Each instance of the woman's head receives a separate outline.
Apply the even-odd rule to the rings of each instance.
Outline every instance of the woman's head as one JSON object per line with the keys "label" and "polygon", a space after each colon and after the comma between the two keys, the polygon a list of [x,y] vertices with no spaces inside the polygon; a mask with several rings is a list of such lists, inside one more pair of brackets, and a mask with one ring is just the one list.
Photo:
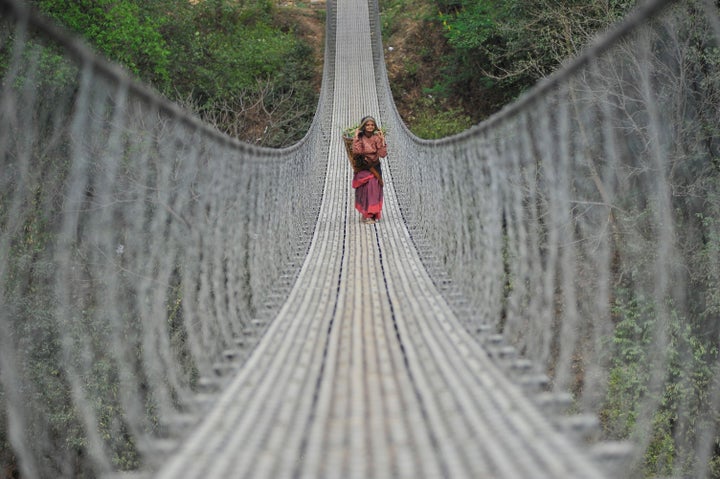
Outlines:
{"label": "woman's head", "polygon": [[361,132],[370,133],[374,132],[377,128],[377,124],[375,120],[372,116],[365,116],[361,121],[359,129]]}

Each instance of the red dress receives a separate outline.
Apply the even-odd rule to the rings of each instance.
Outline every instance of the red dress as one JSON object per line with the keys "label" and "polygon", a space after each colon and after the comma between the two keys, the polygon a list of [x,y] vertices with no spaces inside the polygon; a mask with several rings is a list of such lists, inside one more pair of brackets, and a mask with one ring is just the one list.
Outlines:
{"label": "red dress", "polygon": [[[361,214],[365,218],[380,219],[383,202],[383,189],[378,180],[372,172],[368,170],[360,170],[353,176],[352,186],[355,190],[355,207]],[[376,170],[380,173],[380,158],[387,156],[387,149],[383,138],[378,135],[368,137],[364,134],[359,137],[354,137],[352,149],[354,154],[361,154],[365,156],[367,162],[371,164],[377,164]]]}

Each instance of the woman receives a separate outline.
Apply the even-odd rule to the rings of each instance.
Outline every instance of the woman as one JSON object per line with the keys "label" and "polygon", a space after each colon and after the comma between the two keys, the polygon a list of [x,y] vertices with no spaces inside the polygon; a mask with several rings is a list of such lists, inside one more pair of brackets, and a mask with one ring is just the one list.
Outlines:
{"label": "woman", "polygon": [[353,176],[352,186],[355,190],[355,207],[360,213],[362,223],[373,224],[380,220],[383,202],[383,187],[380,163],[380,158],[388,156],[384,135],[377,127],[375,120],[370,116],[366,116],[361,121],[360,125],[356,131],[353,140],[352,149],[353,155],[362,155],[365,166]]}

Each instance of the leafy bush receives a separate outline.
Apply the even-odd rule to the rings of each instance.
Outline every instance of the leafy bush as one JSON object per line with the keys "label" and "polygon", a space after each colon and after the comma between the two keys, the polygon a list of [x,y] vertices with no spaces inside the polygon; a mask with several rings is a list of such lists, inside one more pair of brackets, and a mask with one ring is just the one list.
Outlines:
{"label": "leafy bush", "polygon": [[149,81],[161,87],[169,85],[170,52],[166,42],[159,30],[164,19],[160,16],[152,15],[142,7],[144,3],[128,0],[81,0],[70,2],[59,0],[39,0],[39,6],[41,10],[76,32],[80,33],[105,55],[109,58],[122,64],[135,74],[141,74]]}
{"label": "leafy bush", "polygon": [[515,99],[518,95],[557,68],[563,61],[577,53],[595,34],[623,16],[632,6],[633,2],[595,2],[591,0],[570,3],[549,1],[529,2],[514,0],[499,2],[488,0],[436,0],[440,22],[453,52],[449,59],[444,81],[452,86],[457,93],[468,92],[467,97],[485,88],[490,80],[492,87],[504,91],[505,95],[496,97],[501,101],[495,108]]}
{"label": "leafy bush", "polygon": [[452,135],[463,131],[472,126],[472,119],[459,108],[444,109],[441,102],[437,102],[431,96],[425,101],[421,102],[422,107],[416,114],[413,126],[413,132],[421,138],[430,139],[437,139]]}
{"label": "leafy bush", "polygon": [[[41,10],[83,36],[108,58],[123,65],[145,82],[152,84],[163,94],[172,100],[181,102],[228,134],[239,135],[240,139],[272,146],[281,146],[297,140],[303,136],[312,119],[318,96],[314,82],[318,66],[314,62],[310,47],[295,36],[293,32],[275,23],[276,9],[270,0],[208,0],[194,4],[184,0],[154,1],[126,0],[83,0],[69,3],[58,0],[37,0]],[[237,110],[235,114],[225,115],[231,109]]]}

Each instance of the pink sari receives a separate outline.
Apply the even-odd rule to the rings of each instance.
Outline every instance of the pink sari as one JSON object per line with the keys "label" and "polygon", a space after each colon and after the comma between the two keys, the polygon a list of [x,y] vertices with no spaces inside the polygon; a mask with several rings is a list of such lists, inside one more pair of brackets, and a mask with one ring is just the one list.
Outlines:
{"label": "pink sari", "polygon": [[352,182],[352,186],[355,190],[355,208],[362,214],[363,218],[369,218],[380,219],[383,203],[383,190],[375,176],[369,170],[361,170],[354,175]]}

